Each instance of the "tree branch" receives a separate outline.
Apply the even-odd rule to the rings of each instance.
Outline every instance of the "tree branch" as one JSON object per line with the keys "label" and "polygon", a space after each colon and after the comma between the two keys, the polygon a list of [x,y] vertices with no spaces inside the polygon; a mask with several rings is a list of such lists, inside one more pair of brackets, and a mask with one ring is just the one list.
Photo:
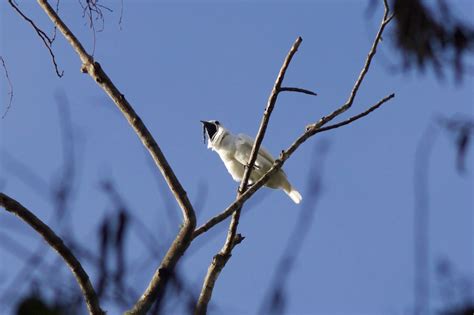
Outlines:
{"label": "tree branch", "polygon": [[[225,243],[219,253],[214,256],[213,260],[208,269],[199,298],[196,305],[195,315],[207,314],[207,307],[212,295],[213,289],[217,278],[231,256],[231,252],[235,245],[241,242],[244,238],[239,234],[237,238],[237,227],[239,223],[240,215],[243,201],[234,212],[229,228]],[[276,103],[286,71],[293,57],[302,41],[302,37],[298,37],[286,57],[280,70],[273,88],[269,97],[255,141],[253,145],[249,160],[245,167],[244,174],[239,187],[236,199],[239,199],[246,190],[248,181],[250,177],[251,171],[255,162],[269,122],[270,116]]]}
{"label": "tree branch", "polygon": [[168,184],[182,210],[183,216],[183,224],[160,265],[144,293],[136,303],[130,314],[145,314],[150,308],[154,301],[162,296],[169,277],[167,275],[173,272],[177,262],[189,245],[192,239],[192,234],[196,225],[196,219],[194,210],[190,202],[184,189],[181,185],[155,140],[142,121],[125,97],[118,89],[103,70],[99,63],[94,60],[85,50],[80,42],[60,18],[55,11],[46,0],[37,0],[40,6],[74,49],[83,63],[81,68],[81,72],[88,73],[113,101],[125,117],[149,152]]}
{"label": "tree branch", "polygon": [[14,0],[8,0],[9,3],[12,8],[25,20],[33,27],[37,34],[41,39],[43,42],[49,53],[55,69],[55,71],[58,77],[62,77],[64,73],[64,71],[59,71],[59,69],[58,64],[57,64],[55,55],[52,50],[52,44],[54,41],[55,36],[51,38],[41,29],[27,16],[19,9]]}
{"label": "tree branch", "polygon": [[346,125],[367,115],[379,107],[387,101],[394,97],[394,94],[389,95],[370,108],[366,111],[349,119],[351,121],[346,121],[335,125],[321,128],[326,124],[350,108],[354,100],[360,86],[369,68],[386,25],[390,22],[393,16],[389,16],[389,8],[387,2],[383,1],[385,9],[381,23],[370,50],[368,56],[359,76],[354,85],[347,102],[342,105],[330,114],[321,118],[318,122],[307,126],[306,131],[286,150],[282,151],[280,158],[275,161],[271,169],[222,212],[209,220],[194,231],[193,238],[196,238],[227,218],[235,211],[260,188],[262,187],[271,176],[281,168],[284,163],[298,147],[308,139],[317,133],[325,131]]}
{"label": "tree branch", "polygon": [[315,131],[315,134],[338,128],[349,124],[357,120],[366,116],[372,112],[377,109],[386,102],[396,96],[393,92],[392,94],[388,95],[372,106],[365,111],[361,113],[351,117],[341,122],[335,124],[320,128]]}
{"label": "tree branch", "polygon": [[390,11],[386,0],[384,0],[384,12],[382,20],[378,31],[373,42],[370,50],[367,57],[364,65],[351,91],[348,99],[344,105],[343,105],[327,116],[323,117],[316,123],[308,127],[319,128],[339,115],[346,111],[351,107],[359,89],[370,67],[372,60],[376,53],[376,50],[380,41],[381,41],[382,35],[387,24],[392,20],[393,16],[388,15]]}
{"label": "tree branch", "polygon": [[42,236],[45,241],[58,253],[68,266],[72,272],[83,294],[90,314],[97,314],[101,315],[106,313],[100,307],[98,298],[91,283],[87,274],[77,259],[68,247],[64,243],[62,239],[53,232],[50,228],[31,212],[15,200],[1,192],[0,195],[0,206],[4,207],[9,212],[14,214],[20,218]]}
{"label": "tree branch", "polygon": [[1,55],[0,58],[0,60],[2,64],[3,70],[4,68],[5,77],[7,81],[9,89],[8,96],[9,94],[9,101],[7,106],[2,116],[2,118],[3,120],[6,116],[12,104],[13,100],[14,93],[13,92],[13,86],[11,81],[9,75],[4,59]]}
{"label": "tree branch", "polygon": [[317,96],[317,93],[313,92],[309,90],[300,88],[292,87],[281,87],[279,91],[280,92],[296,92],[310,95]]}
{"label": "tree branch", "polygon": [[205,223],[196,229],[193,234],[193,239],[198,237],[229,217],[233,213],[259,189],[263,186],[270,177],[282,167],[285,162],[294,152],[298,147],[308,139],[318,133],[341,127],[349,124],[367,115],[378,108],[386,102],[396,96],[392,93],[381,100],[367,110],[344,121],[333,125],[316,129],[311,126],[299,137],[298,137],[290,147],[282,152],[279,158],[274,163],[267,173],[257,181],[235,201],[219,214],[210,219]]}

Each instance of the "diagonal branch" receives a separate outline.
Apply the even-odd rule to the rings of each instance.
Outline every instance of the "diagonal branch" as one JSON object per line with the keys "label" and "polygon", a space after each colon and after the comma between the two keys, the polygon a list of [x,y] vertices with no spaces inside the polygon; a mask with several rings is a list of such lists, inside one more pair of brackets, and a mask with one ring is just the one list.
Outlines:
{"label": "diagonal branch", "polygon": [[148,150],[150,154],[162,173],[182,209],[185,220],[192,220],[195,215],[193,208],[186,195],[186,193],[176,177],[158,145],[140,118],[133,109],[131,105],[110,79],[102,68],[98,62],[94,61],[92,57],[87,53],[80,42],[59,17],[52,7],[48,3],[46,0],[37,0],[40,5],[75,50],[83,63],[81,70],[89,74],[108,95],[122,112],[142,142]]}
{"label": "diagonal branch", "polygon": [[196,223],[195,213],[184,189],[177,178],[158,145],[151,134],[125,97],[114,84],[99,64],[85,50],[83,46],[46,0],[37,0],[38,3],[59,30],[74,49],[83,63],[81,71],[89,74],[113,101],[125,117],[149,152],[165,179],[169,187],[182,210],[183,216],[183,224],[176,237],[155,273],[146,290],[136,303],[130,314],[145,314],[156,300],[160,300],[163,295],[169,276],[173,271],[178,261],[190,244]]}
{"label": "diagonal branch", "polygon": [[13,86],[9,76],[9,72],[8,71],[3,57],[1,56],[0,55],[0,60],[2,64],[2,66],[4,70],[5,77],[7,81],[9,89],[8,96],[9,94],[9,101],[7,106],[2,116],[2,118],[3,120],[6,116],[8,112],[11,107],[13,100],[14,93],[13,90]]}
{"label": "diagonal branch", "polygon": [[313,128],[309,129],[296,139],[294,143],[287,149],[282,152],[279,159],[277,159],[267,173],[257,181],[244,193],[221,213],[208,220],[207,222],[199,227],[194,231],[193,238],[196,238],[226,219],[232,214],[259,189],[263,186],[270,177],[280,169],[288,158],[295,152],[298,147],[311,137],[318,133],[341,127],[349,124],[357,120],[366,116],[394,97],[393,93],[381,99],[381,100],[367,110],[344,121],[333,125],[317,129]]}
{"label": "diagonal branch", "polygon": [[323,117],[316,123],[307,126],[306,130],[286,151],[282,151],[280,158],[276,160],[271,169],[222,212],[209,220],[194,231],[193,239],[204,233],[233,214],[248,199],[261,187],[262,187],[271,176],[281,168],[284,163],[298,147],[308,139],[318,133],[346,125],[367,115],[395,96],[392,94],[381,100],[376,104],[364,112],[351,118],[344,122],[323,128],[323,126],[350,108],[354,100],[359,88],[369,69],[384,30],[386,26],[391,20],[394,15],[389,15],[388,1],[384,0],[384,13],[381,23],[370,50],[367,58],[358,78],[355,83],[349,97],[348,101],[328,115]]}
{"label": "diagonal branch", "polygon": [[64,243],[62,239],[53,232],[50,228],[31,212],[14,199],[0,192],[0,206],[19,217],[43,237],[43,238],[62,258],[71,270],[83,294],[90,314],[96,314],[101,315],[106,313],[101,309],[97,295],[91,283],[87,274],[77,259],[68,247]]}
{"label": "diagonal branch", "polygon": [[[208,304],[211,298],[215,283],[220,273],[230,258],[233,247],[244,239],[240,234],[237,234],[237,227],[239,223],[241,210],[243,202],[233,214],[224,246],[214,257],[208,269],[199,298],[196,305],[195,314],[206,314]],[[239,199],[246,190],[248,181],[250,177],[251,171],[255,162],[269,122],[270,116],[275,106],[286,71],[293,57],[302,41],[302,37],[298,37],[292,46],[284,61],[268,100],[256,138],[252,148],[249,160],[245,168],[244,174],[238,190],[236,199]]]}
{"label": "diagonal branch", "polygon": [[345,104],[340,107],[331,113],[327,116],[322,117],[318,122],[308,127],[319,128],[339,115],[345,112],[351,107],[359,89],[370,67],[373,57],[375,56],[378,45],[382,38],[383,33],[387,24],[393,19],[393,15],[388,15],[390,11],[388,5],[387,0],[384,0],[384,12],[382,20],[378,31],[373,42],[370,50],[367,57],[364,65],[351,91],[348,99]]}
{"label": "diagonal branch", "polygon": [[239,189],[239,195],[246,190],[247,183],[250,176],[251,171],[255,162],[268,125],[270,117],[276,103],[286,71],[294,55],[302,42],[302,38],[298,37],[286,57],[278,75],[276,81],[272,90],[265,109],[264,113],[251,153],[249,161],[245,168],[245,170]]}
{"label": "diagonal branch", "polygon": [[366,116],[377,109],[389,100],[395,97],[395,93],[391,93],[393,94],[388,95],[372,106],[365,111],[360,113],[345,120],[344,121],[320,128],[315,131],[315,134],[338,128],[349,124],[357,120]]}

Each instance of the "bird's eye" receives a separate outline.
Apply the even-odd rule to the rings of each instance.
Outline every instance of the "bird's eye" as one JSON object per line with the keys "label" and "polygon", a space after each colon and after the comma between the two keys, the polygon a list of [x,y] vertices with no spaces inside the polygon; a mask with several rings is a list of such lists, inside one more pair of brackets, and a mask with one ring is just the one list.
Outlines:
{"label": "bird's eye", "polygon": [[217,125],[221,124],[219,122],[219,121],[216,120],[215,123]]}

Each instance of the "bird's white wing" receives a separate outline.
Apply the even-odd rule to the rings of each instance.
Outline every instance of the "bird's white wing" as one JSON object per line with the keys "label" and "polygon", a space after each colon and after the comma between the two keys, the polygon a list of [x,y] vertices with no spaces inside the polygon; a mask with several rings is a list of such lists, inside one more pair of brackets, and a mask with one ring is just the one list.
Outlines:
{"label": "bird's white wing", "polygon": [[[254,144],[254,139],[244,134],[237,134],[236,146],[235,159],[243,165],[247,164],[249,160],[252,148]],[[261,146],[254,165],[254,168],[259,169],[267,170],[271,167],[274,162],[274,158],[266,149]]]}

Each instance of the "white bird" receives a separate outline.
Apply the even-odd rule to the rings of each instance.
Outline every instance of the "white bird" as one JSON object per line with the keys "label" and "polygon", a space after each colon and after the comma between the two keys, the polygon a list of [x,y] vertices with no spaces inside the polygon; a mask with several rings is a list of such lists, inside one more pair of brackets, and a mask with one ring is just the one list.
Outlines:
{"label": "white bird", "polygon": [[[208,147],[218,154],[234,180],[240,182],[242,179],[245,169],[245,165],[248,163],[255,139],[243,134],[234,135],[224,127],[216,120],[202,121],[203,125],[203,133],[206,132],[208,137]],[[281,189],[297,204],[301,203],[302,198],[301,194],[296,190],[292,186],[289,182],[285,173],[281,168],[276,173],[272,175],[265,185],[270,188],[277,189]],[[275,160],[271,154],[264,148],[260,147],[258,154],[249,179],[249,184],[252,184],[262,177],[272,166]]]}

